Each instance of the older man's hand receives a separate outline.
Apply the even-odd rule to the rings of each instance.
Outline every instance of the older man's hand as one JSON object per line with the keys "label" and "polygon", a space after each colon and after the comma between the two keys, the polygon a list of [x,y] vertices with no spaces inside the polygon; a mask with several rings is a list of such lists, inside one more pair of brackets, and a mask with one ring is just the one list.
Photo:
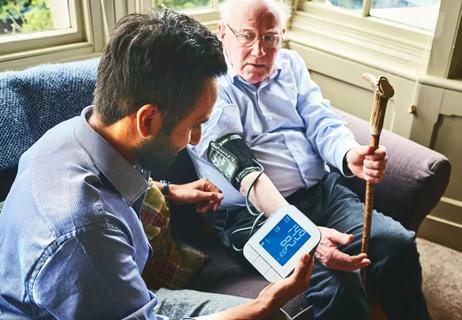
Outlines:
{"label": "older man's hand", "polygon": [[353,174],[359,178],[363,179],[368,182],[376,184],[383,180],[384,173],[388,158],[386,150],[384,146],[380,146],[374,152],[372,146],[359,146],[349,150],[346,156],[346,160],[348,167]]}
{"label": "older man's hand", "polygon": [[346,271],[351,271],[366,267],[370,264],[370,261],[365,253],[363,253],[353,256],[347,254],[340,251],[337,247],[339,245],[348,245],[353,239],[353,235],[342,233],[330,228],[320,227],[321,235],[321,240],[314,255],[320,263],[331,269]]}

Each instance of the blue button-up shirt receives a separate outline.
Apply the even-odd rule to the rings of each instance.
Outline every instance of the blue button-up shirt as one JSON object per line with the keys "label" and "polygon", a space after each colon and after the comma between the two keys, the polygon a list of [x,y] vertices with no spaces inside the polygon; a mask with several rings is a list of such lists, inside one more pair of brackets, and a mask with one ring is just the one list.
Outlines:
{"label": "blue button-up shirt", "polygon": [[51,129],[21,157],[17,176],[0,215],[0,319],[51,319],[120,319],[126,317],[141,319],[166,319],[152,313],[157,300],[153,293],[149,291],[141,277],[141,272],[151,251],[137,212],[133,209],[143,197],[147,188],[146,174],[129,163],[108,143],[90,127],[87,121],[93,109],[88,107],[77,117],[64,122]]}
{"label": "blue button-up shirt", "polygon": [[343,171],[343,160],[347,151],[353,147],[358,145],[349,129],[345,125],[343,120],[331,110],[329,102],[322,97],[319,87],[312,81],[302,58],[295,51],[280,49],[273,73],[258,86],[252,85],[233,72],[232,66],[228,65],[228,73],[218,79],[219,95],[210,118],[203,128],[203,135],[200,143],[195,146],[189,146],[188,150],[199,175],[208,178],[224,192],[223,208],[244,204],[244,199],[220,173],[207,160],[207,149],[210,142],[228,133],[237,132],[244,136],[245,141],[264,168],[266,173],[281,193],[286,197],[299,189],[309,187],[320,181],[326,173],[326,162]]}

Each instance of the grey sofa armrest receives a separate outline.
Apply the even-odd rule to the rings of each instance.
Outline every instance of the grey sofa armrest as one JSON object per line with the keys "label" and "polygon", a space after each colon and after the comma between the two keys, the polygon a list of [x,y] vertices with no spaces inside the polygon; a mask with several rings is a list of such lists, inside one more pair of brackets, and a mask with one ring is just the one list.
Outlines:
{"label": "grey sofa armrest", "polygon": [[[448,184],[451,167],[449,160],[441,154],[417,143],[386,130],[382,130],[380,144],[386,146],[389,158],[384,180],[376,186],[374,207],[378,210],[401,222],[406,228],[417,231],[423,219],[435,206],[443,194]],[[370,136],[369,129],[369,123],[352,115],[336,109],[338,113],[342,116],[360,144],[368,144]],[[346,184],[364,200],[364,182],[354,178],[346,180]]]}

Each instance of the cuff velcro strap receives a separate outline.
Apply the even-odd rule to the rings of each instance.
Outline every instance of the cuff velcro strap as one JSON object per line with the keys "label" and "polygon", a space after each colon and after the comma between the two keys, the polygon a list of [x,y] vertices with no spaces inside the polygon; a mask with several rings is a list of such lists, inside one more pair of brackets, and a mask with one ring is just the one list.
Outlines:
{"label": "cuff velcro strap", "polygon": [[235,188],[239,190],[242,179],[248,174],[255,171],[263,171],[263,168],[253,155],[250,149],[245,143],[241,135],[235,133],[224,136],[216,141],[211,141],[208,150],[208,158],[212,163],[226,178]]}

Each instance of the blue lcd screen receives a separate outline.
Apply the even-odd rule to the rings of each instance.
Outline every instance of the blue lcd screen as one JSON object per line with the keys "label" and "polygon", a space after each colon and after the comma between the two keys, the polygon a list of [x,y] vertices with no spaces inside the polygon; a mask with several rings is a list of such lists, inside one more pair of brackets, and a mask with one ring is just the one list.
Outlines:
{"label": "blue lcd screen", "polygon": [[307,232],[288,215],[286,215],[279,222],[259,243],[281,266],[284,266],[291,257],[296,253],[298,249],[306,243],[311,237]]}

